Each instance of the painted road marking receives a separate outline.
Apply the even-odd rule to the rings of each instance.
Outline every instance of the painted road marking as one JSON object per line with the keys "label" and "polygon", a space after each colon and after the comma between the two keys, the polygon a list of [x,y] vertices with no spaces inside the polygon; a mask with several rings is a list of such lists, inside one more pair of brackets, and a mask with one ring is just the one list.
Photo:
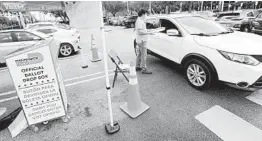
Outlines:
{"label": "painted road marking", "polygon": [[[67,87],[71,86],[83,83],[88,82],[99,79],[106,77],[104,76],[99,76],[101,77],[97,77],[89,79],[76,82],[67,84],[65,84],[66,87],[69,86]],[[111,74],[108,75],[110,76],[115,75],[113,74],[115,73],[111,73]]]}
{"label": "painted road marking", "polygon": [[[73,80],[80,79],[86,77],[92,76],[104,73],[104,70],[103,72],[99,72],[87,75],[76,77],[71,78],[67,79],[64,80],[64,82],[70,81]],[[107,71],[110,72],[116,69],[111,69]]]}
{"label": "painted road marking", "polygon": [[262,106],[262,90],[261,89],[254,92],[245,98],[247,98],[249,100]]}
{"label": "painted road marking", "polygon": [[200,114],[195,117],[195,118],[203,124],[210,130],[223,140],[226,141],[262,141],[262,131],[258,128],[239,117],[228,111],[217,105]]}
{"label": "painted road marking", "polygon": [[[99,79],[106,77],[104,76],[101,76],[93,78],[80,81],[75,82],[73,83],[65,84],[65,87],[67,87],[79,84],[88,82]],[[0,103],[12,100],[18,98],[17,96],[8,98],[4,99],[2,99],[1,98]],[[12,94],[17,92],[15,91],[8,91],[10,92],[1,93],[0,96]],[[111,74],[108,75],[110,76],[115,75],[113,74],[115,73],[111,73]]]}
{"label": "painted road marking", "polygon": [[8,101],[13,100],[18,98],[18,96],[13,96],[15,97],[5,98],[7,99],[2,99],[1,98],[0,103]]}
{"label": "painted road marking", "polygon": [[16,91],[10,91],[8,92],[0,93],[0,96],[10,95],[11,94],[16,93]]}

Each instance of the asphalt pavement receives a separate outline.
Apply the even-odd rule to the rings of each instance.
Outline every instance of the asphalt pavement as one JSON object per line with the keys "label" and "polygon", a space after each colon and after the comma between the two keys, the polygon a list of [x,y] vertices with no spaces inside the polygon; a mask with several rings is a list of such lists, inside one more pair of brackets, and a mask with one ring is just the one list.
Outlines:
{"label": "asphalt pavement", "polygon": [[[229,137],[250,137],[255,136],[254,132],[260,132],[262,128],[262,106],[246,98],[252,92],[243,91],[228,87],[222,84],[209,90],[203,91],[199,91],[189,86],[183,76],[181,68],[176,64],[169,61],[152,56],[148,56],[147,63],[148,68],[154,73],[151,75],[144,75],[139,72],[137,74],[142,101],[151,107],[150,109],[138,117],[133,119],[120,110],[120,106],[126,102],[128,84],[123,76],[119,75],[114,88],[111,93],[114,119],[120,124],[120,131],[112,136],[105,133],[104,124],[109,122],[109,115],[107,101],[107,95],[105,85],[104,70],[102,54],[101,39],[99,36],[99,32],[95,31],[97,47],[102,61],[94,63],[87,59],[91,56],[90,45],[90,31],[80,30],[84,56],[88,61],[89,68],[85,69],[81,68],[82,62],[80,53],[67,58],[60,58],[60,62],[67,93],[69,104],[70,102],[69,114],[71,118],[69,123],[64,123],[60,120],[51,121],[48,125],[40,125],[40,130],[37,134],[28,128],[12,140],[9,130],[0,131],[0,141],[13,140],[22,140],[26,141],[33,140],[80,140],[97,141],[114,140],[119,141],[128,140],[139,141],[137,140],[164,141],[219,141]],[[123,27],[116,27],[108,26],[107,29],[112,29],[112,31],[106,33],[106,44],[109,49],[115,49],[124,63],[128,63],[135,58],[133,47],[133,29],[126,29]],[[9,104],[11,105],[18,102],[8,70],[2,69],[0,72],[0,107]],[[112,82],[114,65],[109,59],[109,68],[110,82]],[[214,111],[218,111],[210,115],[207,111]],[[237,121],[238,126],[231,121]],[[228,131],[227,126],[233,129]],[[210,119],[213,115],[217,118]],[[222,124],[225,120],[228,124]]]}

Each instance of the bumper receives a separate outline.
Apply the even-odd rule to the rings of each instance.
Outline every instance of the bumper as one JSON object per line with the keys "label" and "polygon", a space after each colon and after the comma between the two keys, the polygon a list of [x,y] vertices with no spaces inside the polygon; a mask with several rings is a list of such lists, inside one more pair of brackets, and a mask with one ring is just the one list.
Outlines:
{"label": "bumper", "polygon": [[73,47],[75,52],[79,51],[81,49],[80,44],[80,40],[76,40],[78,41],[72,41],[71,43]]}
{"label": "bumper", "polygon": [[242,25],[240,22],[227,22],[229,23],[225,22],[226,23],[221,22],[220,24],[225,27],[228,28],[233,28],[231,29],[239,31]]}
{"label": "bumper", "polygon": [[262,33],[262,29],[256,28],[253,27],[252,30],[253,32],[258,33]]}
{"label": "bumper", "polygon": [[[222,81],[229,82],[235,84],[242,82],[245,82],[249,85],[246,87],[261,87],[262,89],[262,64],[260,63],[259,65],[255,66],[251,66],[234,62],[227,60],[223,63],[221,61],[221,64],[225,64],[224,68],[222,68],[218,69],[219,79],[220,77]],[[228,69],[229,68],[231,69]]]}
{"label": "bumper", "polygon": [[[247,87],[257,87],[261,84],[262,87],[262,62],[256,66],[247,65],[231,61],[223,57],[218,51],[214,50],[215,51],[209,51],[208,57],[213,64],[217,72],[219,80],[221,81],[230,83],[235,85],[241,82],[243,82],[247,83]],[[261,80],[261,83],[258,82],[260,82]]]}

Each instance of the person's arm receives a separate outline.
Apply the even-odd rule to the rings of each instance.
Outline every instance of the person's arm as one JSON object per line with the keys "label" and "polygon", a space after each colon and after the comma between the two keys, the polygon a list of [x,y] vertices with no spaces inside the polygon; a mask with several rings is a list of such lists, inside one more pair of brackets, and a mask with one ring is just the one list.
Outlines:
{"label": "person's arm", "polygon": [[155,32],[144,30],[146,29],[140,29],[142,28],[138,29],[137,30],[139,35],[150,35],[154,33]]}
{"label": "person's arm", "polygon": [[137,26],[136,29],[139,35],[147,35],[152,34],[152,32],[148,32],[146,28],[143,28],[143,26],[146,26],[140,23],[139,23],[135,25]]}

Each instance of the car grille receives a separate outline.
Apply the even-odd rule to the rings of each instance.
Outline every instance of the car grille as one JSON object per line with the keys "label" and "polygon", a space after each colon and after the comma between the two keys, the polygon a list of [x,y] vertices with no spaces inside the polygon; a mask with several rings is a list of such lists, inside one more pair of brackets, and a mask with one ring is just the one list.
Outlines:
{"label": "car grille", "polygon": [[256,87],[262,87],[262,76],[251,86]]}
{"label": "car grille", "polygon": [[262,55],[252,55],[252,57],[253,57],[259,61],[260,62],[262,62]]}

